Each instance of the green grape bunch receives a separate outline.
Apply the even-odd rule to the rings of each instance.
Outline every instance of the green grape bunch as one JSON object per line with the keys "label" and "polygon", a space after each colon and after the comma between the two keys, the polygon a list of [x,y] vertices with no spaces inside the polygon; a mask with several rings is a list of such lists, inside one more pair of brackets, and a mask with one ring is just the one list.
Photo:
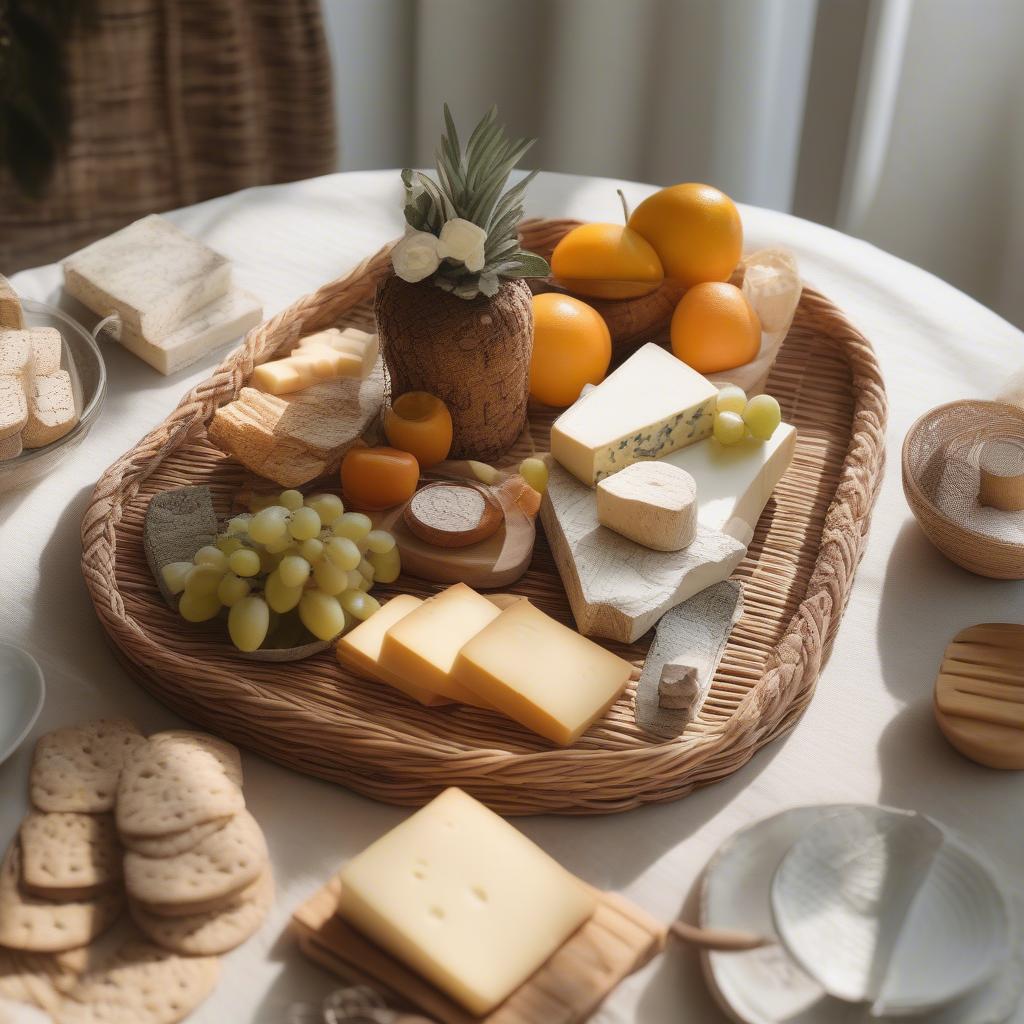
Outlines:
{"label": "green grape bunch", "polygon": [[298,490],[285,490],[273,498],[254,501],[251,511],[231,518],[213,544],[201,547],[190,561],[171,562],[162,568],[162,577],[171,594],[179,595],[178,611],[186,621],[199,623],[213,619],[227,607],[228,633],[237,650],[255,652],[294,615],[310,634],[327,642],[373,615],[381,605],[369,592],[375,583],[392,583],[401,572],[400,555],[393,536],[385,531],[374,530],[370,518],[360,512],[347,512],[339,496],[325,493],[304,497]]}

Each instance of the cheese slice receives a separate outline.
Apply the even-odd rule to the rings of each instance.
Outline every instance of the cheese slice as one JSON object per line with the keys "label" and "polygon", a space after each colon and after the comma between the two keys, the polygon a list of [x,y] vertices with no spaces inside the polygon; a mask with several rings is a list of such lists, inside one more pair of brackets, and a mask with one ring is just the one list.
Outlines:
{"label": "cheese slice", "polygon": [[158,215],[149,215],[67,257],[63,264],[65,289],[100,317],[118,311],[123,323],[136,335],[154,342],[177,330],[188,317],[228,291],[231,281],[231,265],[228,260]]}
{"label": "cheese slice", "polygon": [[290,356],[254,367],[250,382],[252,386],[264,392],[275,395],[283,395],[303,390],[322,381],[337,379],[345,377],[358,378],[363,377],[363,361],[361,355],[320,345],[298,349]]}
{"label": "cheese slice", "polygon": [[648,343],[559,417],[552,426],[550,442],[553,458],[589,487],[636,461],[658,458],[712,435],[717,388],[699,373],[656,344]]}
{"label": "cheese slice", "polygon": [[293,355],[300,354],[303,349],[311,347],[326,347],[358,355],[362,362],[362,377],[368,376],[372,371],[379,355],[379,340],[376,334],[353,328],[332,328],[305,337],[299,341],[297,348],[293,351]]}
{"label": "cheese slice", "polygon": [[451,673],[456,681],[519,723],[561,746],[574,743],[593,722],[602,717],[624,690],[633,670],[630,664],[538,610],[526,600],[511,605],[463,646]]}
{"label": "cheese slice", "polygon": [[379,664],[381,648],[386,631],[406,615],[423,604],[422,600],[412,595],[398,595],[390,600],[378,611],[339,640],[335,651],[339,662],[359,674],[392,687],[426,706],[434,706],[450,703],[449,700],[406,679],[402,676],[384,669]]}
{"label": "cheese slice", "polygon": [[462,583],[457,583],[426,601],[387,630],[381,648],[379,663],[386,671],[415,682],[419,686],[443,697],[480,706],[489,706],[472,691],[452,679],[451,672],[461,647],[501,613],[494,604]]}
{"label": "cheese slice", "polygon": [[783,423],[775,431],[771,439],[765,442],[749,437],[733,446],[724,446],[714,440],[692,446],[666,456],[663,462],[687,470],[696,482],[698,523],[706,529],[723,532],[744,544],[749,545],[761,513],[792,460],[795,450],[797,432],[793,426]]}
{"label": "cheese slice", "polygon": [[341,870],[338,914],[393,956],[405,963],[478,1017],[489,1013],[533,975],[596,910],[595,894],[515,828],[461,790],[447,790],[358,855]]}
{"label": "cheese slice", "polygon": [[164,375],[169,375],[192,364],[208,353],[239,338],[262,320],[262,304],[260,299],[243,289],[233,288],[225,294],[207,304],[181,322],[172,332],[157,340],[150,340],[127,326],[121,326],[120,344]]}

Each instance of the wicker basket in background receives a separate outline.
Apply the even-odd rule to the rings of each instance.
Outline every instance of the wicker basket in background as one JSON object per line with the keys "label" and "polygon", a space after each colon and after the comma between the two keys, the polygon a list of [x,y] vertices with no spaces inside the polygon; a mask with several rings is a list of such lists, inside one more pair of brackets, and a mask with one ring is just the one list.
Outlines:
{"label": "wicker basket in background", "polygon": [[336,165],[331,67],[321,22],[321,0],[95,0],[96,19],[74,31],[66,49],[71,128],[67,149],[60,155],[46,195],[38,201],[25,198],[6,171],[0,169],[0,271],[7,273],[56,260],[140,217],[256,185],[296,180],[330,172]]}

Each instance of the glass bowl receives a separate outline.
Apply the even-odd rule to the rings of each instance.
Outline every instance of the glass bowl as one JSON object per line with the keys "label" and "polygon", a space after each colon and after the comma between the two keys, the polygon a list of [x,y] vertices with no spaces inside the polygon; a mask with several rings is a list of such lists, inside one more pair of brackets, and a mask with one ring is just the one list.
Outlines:
{"label": "glass bowl", "polygon": [[61,368],[69,372],[80,420],[66,435],[49,445],[36,449],[27,449],[14,458],[0,462],[0,493],[12,490],[38,478],[50,471],[85,438],[97,417],[105,399],[107,382],[105,364],[94,336],[69,315],[52,306],[29,299],[21,299],[26,327],[51,327],[58,330],[62,338]]}

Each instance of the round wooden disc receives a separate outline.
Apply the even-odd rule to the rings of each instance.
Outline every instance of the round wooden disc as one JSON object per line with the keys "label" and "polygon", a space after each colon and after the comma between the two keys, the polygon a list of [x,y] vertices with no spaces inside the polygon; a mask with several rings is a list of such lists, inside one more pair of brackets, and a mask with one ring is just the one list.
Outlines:
{"label": "round wooden disc", "polygon": [[940,728],[951,744],[965,756],[985,766],[1002,769],[1024,769],[1024,626],[1006,623],[976,625],[959,633],[948,646],[935,685],[935,715]]}
{"label": "round wooden disc", "polygon": [[425,542],[441,547],[458,548],[475,544],[493,535],[502,524],[503,514],[500,504],[495,497],[483,488],[469,482],[438,482],[425,486],[413,495],[404,510],[404,521],[411,532]]}
{"label": "round wooden disc", "polygon": [[1016,439],[998,439],[987,442],[982,446],[979,459],[980,485],[979,498],[982,504],[1005,511],[1019,511],[1024,509],[1024,443]]}

